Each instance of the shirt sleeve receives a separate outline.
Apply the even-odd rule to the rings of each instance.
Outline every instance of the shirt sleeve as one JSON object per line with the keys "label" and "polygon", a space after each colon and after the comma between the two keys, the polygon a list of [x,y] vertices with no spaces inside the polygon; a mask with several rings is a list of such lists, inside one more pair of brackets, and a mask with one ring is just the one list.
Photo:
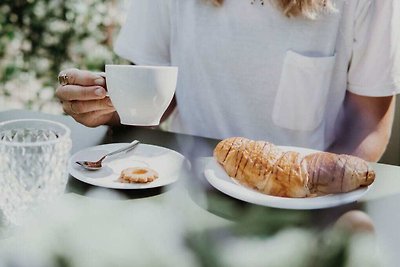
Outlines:
{"label": "shirt sleeve", "polygon": [[170,35],[171,29],[170,12],[171,0],[130,0],[128,10],[125,22],[121,29],[114,45],[114,50],[116,54],[138,65],[170,65]]}
{"label": "shirt sleeve", "polygon": [[356,94],[368,96],[386,96],[400,93],[400,1],[396,0],[372,0],[370,1],[360,0],[357,9],[355,21],[353,48],[352,58],[349,66],[348,85],[348,90]]}

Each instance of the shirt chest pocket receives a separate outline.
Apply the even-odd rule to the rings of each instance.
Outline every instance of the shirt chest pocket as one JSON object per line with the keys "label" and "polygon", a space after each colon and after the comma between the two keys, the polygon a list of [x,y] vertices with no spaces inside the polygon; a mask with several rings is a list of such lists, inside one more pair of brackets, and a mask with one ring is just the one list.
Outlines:
{"label": "shirt chest pocket", "polygon": [[310,57],[302,55],[292,51],[288,51],[285,57],[278,90],[274,104],[272,116],[274,123],[280,127],[292,130],[311,131],[317,128],[322,122],[333,70],[335,61],[335,56],[325,57]]}

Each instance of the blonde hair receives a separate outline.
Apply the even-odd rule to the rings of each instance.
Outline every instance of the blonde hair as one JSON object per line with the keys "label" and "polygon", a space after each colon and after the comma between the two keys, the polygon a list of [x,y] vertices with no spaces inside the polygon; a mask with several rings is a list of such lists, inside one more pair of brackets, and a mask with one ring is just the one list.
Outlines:
{"label": "blonde hair", "polygon": [[[311,19],[316,19],[321,12],[326,11],[333,11],[335,10],[331,0],[271,0],[275,3],[280,7],[284,15],[289,17],[293,17],[302,16]],[[214,5],[219,6],[223,4],[224,0],[210,0]],[[265,1],[260,1],[263,2]]]}

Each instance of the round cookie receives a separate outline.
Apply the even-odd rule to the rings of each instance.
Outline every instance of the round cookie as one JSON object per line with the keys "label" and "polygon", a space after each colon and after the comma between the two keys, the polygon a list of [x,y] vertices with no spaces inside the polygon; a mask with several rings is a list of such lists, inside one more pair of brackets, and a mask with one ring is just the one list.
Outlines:
{"label": "round cookie", "polygon": [[124,183],[148,183],[153,181],[158,178],[158,173],[154,170],[150,168],[144,167],[132,167],[122,170],[119,178],[118,181]]}

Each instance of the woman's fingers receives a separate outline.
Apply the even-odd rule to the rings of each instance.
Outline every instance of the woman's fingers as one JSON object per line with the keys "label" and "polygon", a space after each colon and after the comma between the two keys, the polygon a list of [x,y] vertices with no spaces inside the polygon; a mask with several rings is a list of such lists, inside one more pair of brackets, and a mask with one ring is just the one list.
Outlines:
{"label": "woman's fingers", "polygon": [[65,85],[63,86],[59,86],[56,91],[56,96],[62,101],[82,100],[86,100],[103,99],[106,95],[106,91],[103,87],[99,86],[89,86],[85,87],[77,85]]}
{"label": "woman's fingers", "polygon": [[101,99],[97,100],[79,101],[75,100],[69,101],[63,101],[62,103],[64,111],[68,114],[74,115],[76,116],[77,115],[94,112],[95,111],[103,111],[106,113],[104,114],[109,113],[115,111],[115,109],[112,104],[110,99],[108,97]]}
{"label": "woman's fingers", "polygon": [[90,127],[94,127],[108,123],[118,117],[118,116],[110,100],[106,95],[106,82],[104,77],[101,73],[97,73],[75,69],[68,69],[60,72],[59,77],[60,85],[56,91],[56,96],[60,99],[65,113],[69,114],[78,122]]}
{"label": "woman's fingers", "polygon": [[106,87],[105,78],[100,74],[84,70],[74,69],[68,69],[60,72],[59,77],[61,85],[57,88],[56,92],[56,96],[62,101],[83,100],[88,100],[101,99],[106,96]]}
{"label": "woman's fingers", "polygon": [[88,86],[97,85],[101,86],[105,88],[106,86],[105,78],[101,75],[98,73],[93,72],[84,70],[80,70],[75,68],[71,68],[71,69],[64,70],[60,72],[59,76],[64,76],[66,81],[65,82],[70,85],[75,85]]}

